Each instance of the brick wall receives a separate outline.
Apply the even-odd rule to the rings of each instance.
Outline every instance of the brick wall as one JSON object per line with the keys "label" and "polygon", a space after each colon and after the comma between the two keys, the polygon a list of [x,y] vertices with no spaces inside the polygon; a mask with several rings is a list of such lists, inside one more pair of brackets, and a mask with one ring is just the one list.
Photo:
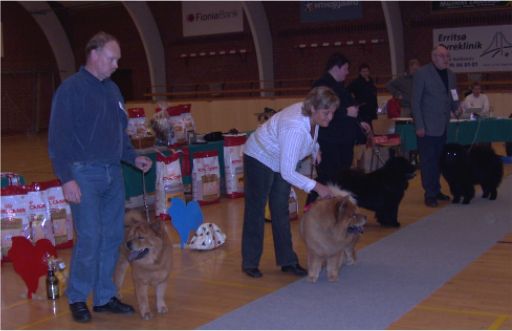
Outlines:
{"label": "brick wall", "polygon": [[[372,76],[388,77],[391,71],[385,21],[380,1],[363,1],[363,17],[357,20],[319,23],[301,23],[299,1],[263,1],[263,5],[270,25],[273,42],[275,79],[315,79],[321,75],[328,56],[335,51],[343,52],[352,62],[349,80],[357,76],[357,66],[364,61],[370,65]],[[53,85],[52,76],[58,86],[59,77],[52,52],[44,35],[30,14],[18,3],[3,1],[1,7],[4,54],[2,61],[2,133],[47,127]],[[182,37],[181,12],[181,2],[167,2],[153,1],[147,3],[160,31],[165,54],[167,85],[203,83],[202,89],[216,89],[212,82],[253,81],[258,79],[257,61],[251,31],[244,17],[244,31],[239,33],[186,38]],[[70,40],[72,49],[76,57],[77,66],[84,62],[84,45],[91,35],[100,30],[111,33],[119,38],[122,49],[119,73],[112,77],[117,80],[127,99],[141,100],[150,87],[149,70],[142,42],[135,26],[121,2],[92,2],[86,6],[59,8],[57,2],[52,5]],[[404,23],[405,58],[417,57],[424,63],[430,61],[430,51],[432,47],[432,28],[505,24],[510,24],[511,9],[467,11],[431,12],[431,2],[405,2],[399,2]],[[32,120],[36,95],[37,82],[39,82],[40,117],[37,123]],[[229,51],[247,49],[246,55],[208,56],[209,52]],[[14,70],[37,71],[41,74],[10,76],[6,73]],[[506,72],[486,75],[485,79],[510,79]],[[332,42],[353,40],[355,45],[334,47]],[[300,50],[296,45],[318,43],[319,47]],[[181,59],[181,54],[197,53],[194,59]],[[365,47],[357,45],[357,41],[363,39],[368,41]],[[375,44],[368,43],[372,39],[377,39],[385,42]],[[331,46],[322,48],[321,42],[329,42]],[[202,51],[207,56],[199,56]],[[464,74],[460,79],[467,80]]]}

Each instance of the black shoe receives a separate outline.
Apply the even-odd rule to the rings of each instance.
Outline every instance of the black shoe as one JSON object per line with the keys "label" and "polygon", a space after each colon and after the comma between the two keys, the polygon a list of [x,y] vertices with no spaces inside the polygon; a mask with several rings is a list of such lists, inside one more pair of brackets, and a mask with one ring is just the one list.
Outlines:
{"label": "black shoe", "polygon": [[242,270],[249,276],[253,278],[259,278],[263,276],[259,269],[257,268],[243,268]]}
{"label": "black shoe", "polygon": [[436,207],[438,206],[437,199],[435,198],[425,198],[425,205],[429,207]]}
{"label": "black shoe", "polygon": [[436,199],[440,201],[446,201],[450,200],[450,197],[449,196],[444,194],[441,192],[440,192],[436,195]]}
{"label": "black shoe", "polygon": [[282,266],[281,269],[283,272],[292,273],[298,276],[305,276],[308,274],[307,270],[302,267],[297,263],[297,264],[286,266]]}
{"label": "black shoe", "polygon": [[134,312],[134,308],[132,306],[125,304],[120,301],[115,297],[112,297],[108,303],[104,305],[98,306],[94,306],[93,309],[94,312],[109,312],[119,314],[130,314]]}
{"label": "black shoe", "polygon": [[397,228],[401,226],[402,225],[398,222],[394,222],[392,223],[381,223],[379,224],[383,227],[390,228]]}
{"label": "black shoe", "polygon": [[81,323],[85,323],[90,321],[91,319],[91,315],[85,302],[76,302],[74,303],[69,305],[73,319],[77,322]]}

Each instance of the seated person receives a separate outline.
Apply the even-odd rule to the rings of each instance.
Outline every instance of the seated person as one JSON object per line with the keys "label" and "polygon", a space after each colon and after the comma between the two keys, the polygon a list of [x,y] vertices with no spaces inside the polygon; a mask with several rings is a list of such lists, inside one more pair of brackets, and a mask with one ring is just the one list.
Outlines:
{"label": "seated person", "polygon": [[488,98],[486,95],[481,93],[481,86],[479,82],[474,82],[471,87],[472,93],[467,95],[462,105],[463,110],[465,114],[473,112],[477,109],[480,115],[488,116],[489,114],[490,106]]}

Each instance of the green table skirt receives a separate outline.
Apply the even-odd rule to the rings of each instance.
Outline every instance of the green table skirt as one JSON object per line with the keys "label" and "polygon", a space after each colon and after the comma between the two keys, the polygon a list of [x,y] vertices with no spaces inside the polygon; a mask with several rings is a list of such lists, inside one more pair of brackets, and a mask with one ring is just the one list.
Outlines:
{"label": "green table skirt", "polygon": [[[448,127],[447,140],[450,143],[458,143],[464,145],[469,145],[473,143],[484,142],[494,142],[499,141],[508,142],[512,142],[512,119],[480,119],[482,120],[468,121],[450,122]],[[396,123],[395,132],[400,135],[402,152],[417,150],[417,143],[414,124],[410,123]]]}

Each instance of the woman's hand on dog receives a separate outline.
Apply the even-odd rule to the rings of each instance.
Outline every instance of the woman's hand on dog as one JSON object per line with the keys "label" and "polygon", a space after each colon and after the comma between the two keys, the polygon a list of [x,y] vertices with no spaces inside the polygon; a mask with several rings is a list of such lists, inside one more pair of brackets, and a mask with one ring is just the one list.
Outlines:
{"label": "woman's hand on dog", "polygon": [[317,182],[313,190],[318,194],[320,198],[329,198],[333,197],[333,193],[330,188],[322,184]]}
{"label": "woman's hand on dog", "polygon": [[139,169],[145,173],[150,170],[152,165],[152,161],[149,157],[145,156],[138,156],[135,160],[135,166]]}

